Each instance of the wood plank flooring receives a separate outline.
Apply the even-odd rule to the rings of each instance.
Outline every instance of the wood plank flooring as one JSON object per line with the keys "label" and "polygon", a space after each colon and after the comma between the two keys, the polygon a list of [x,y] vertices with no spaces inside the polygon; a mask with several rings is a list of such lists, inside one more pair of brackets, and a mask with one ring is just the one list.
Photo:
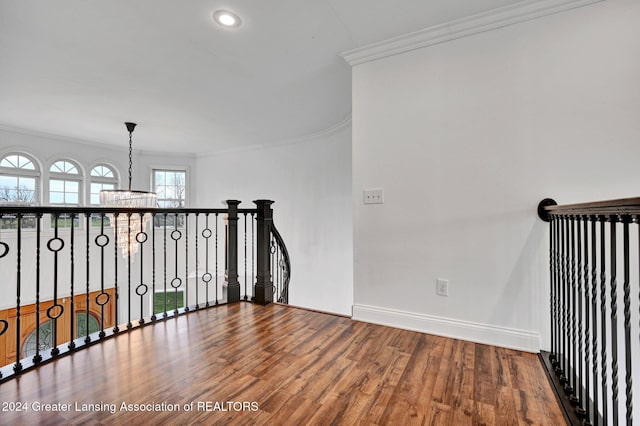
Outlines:
{"label": "wood plank flooring", "polygon": [[[175,424],[292,425],[564,425],[565,421],[536,355],[359,322],[346,318],[279,305],[257,306],[246,302],[200,311],[136,330],[38,368],[0,386],[0,425],[131,424],[171,425]],[[10,411],[11,403],[22,403],[26,411]],[[68,407],[72,411],[52,411]]]}

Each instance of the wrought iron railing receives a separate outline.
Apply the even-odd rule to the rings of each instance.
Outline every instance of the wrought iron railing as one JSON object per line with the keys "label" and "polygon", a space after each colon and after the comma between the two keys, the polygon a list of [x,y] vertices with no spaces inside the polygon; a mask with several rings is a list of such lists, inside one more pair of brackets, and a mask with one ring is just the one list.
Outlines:
{"label": "wrought iron railing", "polygon": [[[6,380],[43,363],[140,326],[151,324],[192,311],[241,300],[264,304],[274,301],[287,304],[290,265],[286,247],[272,223],[271,200],[257,200],[255,209],[239,209],[237,200],[228,200],[226,209],[133,209],[90,207],[69,208],[0,206],[0,381]],[[146,227],[141,223],[144,216],[149,219]]]}
{"label": "wrought iron railing", "polygon": [[271,260],[273,283],[274,281],[274,299],[279,303],[288,304],[289,296],[289,285],[291,273],[291,266],[289,254],[286,246],[279,232],[275,226],[272,227],[271,252],[272,256]]}
{"label": "wrought iron railing", "polygon": [[616,200],[559,206],[551,199],[542,200],[538,208],[539,216],[550,224],[550,281],[551,353],[542,354],[571,424],[607,425],[633,424],[634,395],[639,396],[640,351],[637,296],[639,291],[640,267],[640,198]]}

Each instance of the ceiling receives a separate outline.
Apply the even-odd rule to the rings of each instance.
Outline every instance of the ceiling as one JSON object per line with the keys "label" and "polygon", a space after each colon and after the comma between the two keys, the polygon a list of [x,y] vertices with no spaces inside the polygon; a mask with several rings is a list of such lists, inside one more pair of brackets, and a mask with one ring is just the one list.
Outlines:
{"label": "ceiling", "polygon": [[[351,70],[338,53],[517,2],[513,0],[231,0],[120,0],[98,1],[76,0],[0,0],[0,125],[93,142],[125,146],[127,141],[124,121],[136,121],[135,148],[170,152],[205,153],[294,141],[324,131],[348,120],[351,113]],[[241,17],[244,25],[235,29],[220,28],[210,19],[213,10],[230,9]]]}

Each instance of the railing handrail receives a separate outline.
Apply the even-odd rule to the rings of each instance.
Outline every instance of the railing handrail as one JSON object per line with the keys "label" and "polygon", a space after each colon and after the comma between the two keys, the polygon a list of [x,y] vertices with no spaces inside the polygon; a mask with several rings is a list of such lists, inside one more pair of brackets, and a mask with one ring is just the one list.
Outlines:
{"label": "railing handrail", "polygon": [[587,215],[591,216],[608,215],[640,215],[640,197],[625,198],[592,202],[559,205],[552,199],[548,198],[541,201],[538,207],[538,214],[541,219],[545,221],[549,221],[549,216],[566,215]]}
{"label": "railing handrail", "polygon": [[[229,208],[133,208],[90,206],[74,207],[50,206],[15,206],[7,205],[5,206],[0,204],[0,214],[21,214],[25,215],[44,214],[63,214],[76,213],[80,214],[93,213],[115,213],[122,214],[133,213],[180,214],[184,213],[193,214],[219,214],[228,213]],[[256,213],[258,209],[254,209],[247,208],[243,209],[237,208],[238,214],[246,214]]]}

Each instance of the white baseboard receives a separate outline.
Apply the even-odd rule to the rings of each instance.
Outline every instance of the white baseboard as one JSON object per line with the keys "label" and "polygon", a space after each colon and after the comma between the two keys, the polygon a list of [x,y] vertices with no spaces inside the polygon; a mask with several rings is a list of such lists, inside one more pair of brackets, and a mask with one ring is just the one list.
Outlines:
{"label": "white baseboard", "polygon": [[539,353],[541,346],[541,339],[539,333],[478,323],[414,313],[379,307],[363,305],[354,305],[352,319],[355,320],[442,336],[528,352]]}

